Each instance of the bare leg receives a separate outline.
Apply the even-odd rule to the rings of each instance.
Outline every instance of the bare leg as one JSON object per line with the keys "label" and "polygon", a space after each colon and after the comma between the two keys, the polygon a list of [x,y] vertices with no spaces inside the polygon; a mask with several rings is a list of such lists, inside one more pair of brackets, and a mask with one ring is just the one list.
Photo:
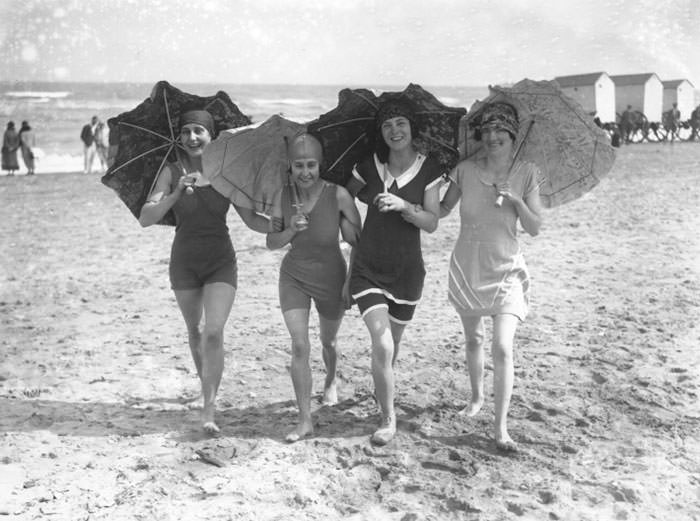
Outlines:
{"label": "bare leg", "polygon": [[310,344],[308,332],[309,314],[309,309],[293,309],[284,312],[283,316],[292,341],[291,375],[299,412],[299,424],[284,439],[289,442],[294,442],[313,433],[313,425],[311,415],[310,397],[312,386],[312,376],[309,363],[310,349]]}
{"label": "bare leg", "polygon": [[204,321],[204,327],[201,345],[202,365],[202,387],[203,401],[202,420],[204,430],[209,433],[219,432],[219,428],[214,421],[217,394],[224,369],[223,330],[235,299],[236,288],[226,283],[216,282],[204,286],[203,293]]}
{"label": "bare leg", "polygon": [[508,314],[494,316],[494,329],[492,351],[494,363],[495,425],[495,438],[497,447],[506,450],[516,450],[515,444],[508,434],[507,427],[507,415],[512,393],[514,376],[513,357],[513,345],[515,333],[519,320],[516,316]]}
{"label": "bare leg", "polygon": [[382,421],[377,431],[373,434],[371,441],[376,444],[383,445],[389,442],[396,433],[396,417],[394,407],[394,374],[392,366],[394,343],[388,316],[388,310],[384,308],[376,308],[365,315],[364,320],[371,336],[372,348],[372,372],[375,388],[375,393],[381,409]]}
{"label": "bare leg", "polygon": [[484,401],[484,351],[483,347],[484,337],[484,325],[481,317],[473,317],[461,316],[465,336],[467,368],[468,370],[471,388],[471,402],[460,413],[470,417],[474,416],[479,412],[483,405]]}
{"label": "bare leg", "polygon": [[390,320],[390,325],[393,343],[394,345],[394,352],[392,358],[392,368],[395,368],[396,360],[397,360],[400,348],[400,344],[404,330],[406,325],[395,322]]}
{"label": "bare leg", "polygon": [[342,318],[335,320],[326,319],[319,315],[320,337],[322,348],[322,354],[326,372],[322,404],[327,405],[333,405],[337,404],[337,388],[336,377],[337,355],[337,333],[342,322]]}
{"label": "bare leg", "polygon": [[188,335],[189,346],[198,376],[201,381],[201,339],[200,324],[203,312],[203,292],[202,288],[187,290],[174,290],[176,299],[186,324]]}

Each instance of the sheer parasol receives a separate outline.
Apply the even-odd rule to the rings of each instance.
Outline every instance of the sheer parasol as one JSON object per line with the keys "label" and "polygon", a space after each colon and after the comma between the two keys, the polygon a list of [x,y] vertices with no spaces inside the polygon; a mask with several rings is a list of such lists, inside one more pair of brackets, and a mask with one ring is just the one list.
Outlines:
{"label": "sheer parasol", "polygon": [[[147,199],[158,176],[167,162],[177,161],[178,149],[182,148],[178,142],[179,132],[177,127],[180,114],[188,110],[203,109],[212,114],[217,131],[250,124],[250,119],[242,113],[225,92],[220,91],[212,96],[204,97],[184,92],[163,81],[159,81],[154,87],[149,97],[133,109],[108,120],[110,131],[110,155],[114,160],[102,180],[103,184],[113,189],[137,219],[141,209]],[[175,225],[175,218],[170,210],[158,224]]]}
{"label": "sheer parasol", "polygon": [[615,151],[606,132],[600,128],[578,103],[564,94],[554,82],[524,79],[511,87],[489,86],[490,94],[485,100],[474,103],[462,124],[464,156],[469,157],[482,153],[482,144],[477,138],[481,115],[486,105],[495,102],[505,102],[515,106],[520,122],[520,132],[516,139],[516,159],[534,163],[541,171],[540,194],[543,205],[549,208],[572,201],[594,188],[611,169],[615,159]]}
{"label": "sheer parasol", "polygon": [[213,188],[226,197],[235,205],[264,214],[271,214],[274,194],[287,182],[289,165],[287,155],[287,140],[304,131],[305,125],[275,115],[258,125],[223,132],[205,148],[203,159],[203,174],[210,182]]}

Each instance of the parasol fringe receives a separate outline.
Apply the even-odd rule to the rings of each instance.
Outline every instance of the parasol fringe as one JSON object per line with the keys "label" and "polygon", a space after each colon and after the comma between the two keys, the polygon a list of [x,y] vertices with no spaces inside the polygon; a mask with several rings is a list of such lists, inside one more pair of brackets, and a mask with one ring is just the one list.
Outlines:
{"label": "parasol fringe", "polygon": [[[173,125],[171,117],[167,100],[167,92],[164,88],[163,92],[165,111],[166,109],[166,116],[168,120],[168,127],[170,131],[171,138],[170,138],[174,143],[175,139],[175,138],[173,130]],[[179,157],[178,155],[178,159],[179,161]]]}
{"label": "parasol fringe", "polygon": [[378,105],[371,100],[366,97],[358,92],[351,90],[351,93],[356,96],[362,99],[363,100],[376,110],[377,108],[378,110]]}

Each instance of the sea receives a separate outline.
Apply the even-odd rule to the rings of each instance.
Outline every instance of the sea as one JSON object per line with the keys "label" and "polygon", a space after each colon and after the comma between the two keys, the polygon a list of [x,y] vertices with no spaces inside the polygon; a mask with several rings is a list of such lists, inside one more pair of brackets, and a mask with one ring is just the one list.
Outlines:
{"label": "sea", "polygon": [[[36,134],[36,173],[82,172],[82,143],[79,137],[81,129],[95,114],[103,121],[132,109],[148,97],[155,83],[120,83],[0,81],[0,128],[4,131],[8,121],[13,120],[18,129],[22,121],[27,120]],[[361,86],[244,84],[196,84],[169,82],[182,91],[203,96],[212,95],[221,90],[225,91],[244,114],[250,116],[254,123],[263,121],[274,114],[302,123],[312,120],[336,107],[339,91],[346,87],[357,88]],[[423,86],[447,106],[470,108],[476,100],[485,98],[488,94],[488,86]],[[401,91],[407,86],[364,86],[379,94],[383,91]]]}

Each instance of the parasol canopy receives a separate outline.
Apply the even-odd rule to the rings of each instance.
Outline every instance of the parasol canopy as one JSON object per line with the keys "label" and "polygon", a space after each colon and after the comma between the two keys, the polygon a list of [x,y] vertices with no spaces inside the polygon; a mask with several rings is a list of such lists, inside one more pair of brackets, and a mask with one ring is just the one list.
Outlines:
{"label": "parasol canopy", "polygon": [[414,136],[414,144],[418,150],[424,154],[430,154],[448,172],[458,161],[459,120],[467,113],[464,108],[449,107],[440,102],[434,95],[416,84],[409,84],[402,92],[384,92],[378,96],[368,89],[344,89],[340,91],[337,107],[308,124],[309,132],[319,137],[324,147],[324,167],[322,177],[338,184],[345,185],[350,177],[353,166],[362,159],[373,152],[375,140],[381,136],[375,136],[375,116],[380,105],[386,101],[393,99],[402,99],[408,101],[415,110],[418,135]]}
{"label": "parasol canopy", "polygon": [[[203,109],[212,114],[217,131],[250,124],[250,119],[242,113],[225,92],[221,91],[212,96],[204,97],[184,92],[164,81],[160,81],[155,84],[149,97],[133,109],[108,120],[110,131],[110,154],[113,158],[112,163],[101,182],[114,190],[136,218],[140,215],[141,208],[147,199],[158,176],[167,162],[177,161],[178,149],[183,149],[178,141],[179,136],[178,123],[180,114],[188,110]],[[175,225],[174,214],[170,210],[158,224]]]}
{"label": "parasol canopy", "polygon": [[229,199],[234,205],[265,214],[271,214],[274,194],[287,182],[289,165],[287,155],[287,140],[304,131],[305,125],[291,121],[277,115],[273,115],[261,124],[242,129],[224,131],[205,148],[203,158],[203,176],[208,179],[214,189]]}
{"label": "parasol canopy", "polygon": [[520,130],[516,140],[517,159],[535,163],[541,172],[540,195],[544,207],[551,208],[572,201],[594,188],[611,169],[615,159],[615,151],[606,132],[600,128],[578,103],[564,94],[554,82],[524,79],[511,87],[489,86],[490,95],[482,101],[476,101],[462,122],[462,142],[460,146],[465,157],[471,157],[482,152],[482,144],[477,138],[482,111],[488,103],[507,102],[516,108],[520,122]]}

